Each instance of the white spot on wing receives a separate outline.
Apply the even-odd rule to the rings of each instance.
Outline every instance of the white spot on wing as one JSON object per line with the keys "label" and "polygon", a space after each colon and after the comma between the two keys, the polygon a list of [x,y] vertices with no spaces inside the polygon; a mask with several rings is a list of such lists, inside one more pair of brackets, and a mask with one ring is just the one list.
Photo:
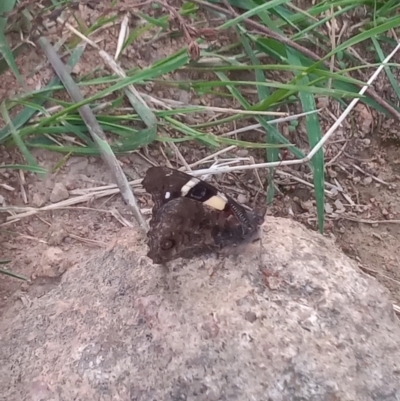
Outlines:
{"label": "white spot on wing", "polygon": [[166,192],[165,195],[165,199],[169,199],[171,195],[171,193],[170,192]]}
{"label": "white spot on wing", "polygon": [[218,196],[213,196],[211,197],[206,201],[203,203],[206,205],[217,210],[224,210],[225,207],[227,202],[226,198],[223,194],[221,197],[219,193]]}
{"label": "white spot on wing", "polygon": [[201,181],[197,178],[192,178],[183,186],[181,190],[181,194],[182,196],[186,196],[191,189]]}

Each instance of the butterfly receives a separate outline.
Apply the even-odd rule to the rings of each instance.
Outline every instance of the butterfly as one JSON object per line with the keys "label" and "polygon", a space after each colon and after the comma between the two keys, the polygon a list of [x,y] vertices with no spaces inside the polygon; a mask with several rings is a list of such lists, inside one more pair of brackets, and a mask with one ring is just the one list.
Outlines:
{"label": "butterfly", "polygon": [[142,183],[145,190],[151,195],[154,204],[148,233],[149,257],[156,263],[161,264],[176,258],[191,258],[209,252],[222,252],[253,241],[258,238],[260,226],[264,219],[264,214],[248,210],[242,205],[207,182],[178,170],[160,166],[149,168]]}

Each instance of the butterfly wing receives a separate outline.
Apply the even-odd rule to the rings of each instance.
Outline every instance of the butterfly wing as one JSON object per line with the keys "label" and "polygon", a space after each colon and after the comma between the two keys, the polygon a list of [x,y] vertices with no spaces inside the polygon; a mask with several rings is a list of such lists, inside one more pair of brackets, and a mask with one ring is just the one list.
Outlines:
{"label": "butterfly wing", "polygon": [[153,201],[157,208],[170,201],[179,197],[186,197],[195,201],[201,202],[205,205],[224,213],[228,216],[232,213],[243,224],[247,226],[253,226],[255,222],[252,215],[245,208],[230,197],[220,192],[212,185],[204,181],[180,171],[161,166],[159,167],[152,167],[148,169],[145,177],[142,183],[146,191],[152,195]]}
{"label": "butterfly wing", "polygon": [[148,256],[156,263],[162,263],[180,257],[188,258],[210,251],[218,251],[226,247],[235,247],[239,244],[249,242],[257,237],[262,219],[257,213],[247,210],[231,198],[223,194],[210,184],[180,171],[162,167],[151,167],[147,172],[142,184],[147,192],[151,194],[154,203],[153,214],[148,234],[150,250]]}
{"label": "butterfly wing", "polygon": [[164,263],[170,260],[180,257],[189,258],[218,249],[219,245],[215,241],[212,235],[213,228],[217,226],[218,212],[204,208],[201,203],[192,200],[184,197],[180,197],[167,202],[158,209],[154,211],[150,224],[150,229],[148,233],[148,244],[150,249],[147,255],[156,263]]}

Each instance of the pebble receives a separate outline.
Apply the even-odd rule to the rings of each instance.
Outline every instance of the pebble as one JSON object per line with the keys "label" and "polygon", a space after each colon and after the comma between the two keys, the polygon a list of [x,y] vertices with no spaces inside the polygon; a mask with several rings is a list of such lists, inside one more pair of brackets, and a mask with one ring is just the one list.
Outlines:
{"label": "pebble", "polygon": [[331,187],[331,192],[333,197],[339,196],[338,195],[338,189],[337,187],[333,187],[332,189]]}
{"label": "pebble", "polygon": [[244,194],[239,194],[237,198],[237,201],[242,204],[243,204],[247,203],[248,199],[247,198]]}
{"label": "pebble", "polygon": [[303,209],[308,211],[312,209],[313,205],[312,201],[310,200],[306,201],[300,201],[300,204]]}
{"label": "pebble", "polygon": [[55,183],[54,187],[50,196],[50,200],[52,203],[56,203],[69,198],[69,193],[66,187],[61,183]]}
{"label": "pebble", "polygon": [[238,151],[237,149],[236,155],[239,157],[244,157],[248,156],[249,151],[246,149],[239,149]]}
{"label": "pebble", "polygon": [[33,196],[32,200],[32,204],[37,207],[41,207],[45,204],[46,200],[45,196],[41,194],[37,193],[34,193]]}
{"label": "pebble", "polygon": [[65,258],[64,252],[60,248],[56,247],[50,247],[45,251],[43,252],[38,270],[35,273],[37,277],[58,277],[63,274],[66,269],[66,265],[62,263]]}
{"label": "pebble", "polygon": [[334,203],[335,206],[338,212],[344,211],[344,209],[345,209],[343,204],[338,198]]}
{"label": "pebble", "polygon": [[65,229],[62,224],[58,223],[53,223],[49,229],[48,232],[47,237],[47,241],[48,245],[52,245],[52,246],[56,245],[60,245],[63,241],[68,235],[67,231]]}
{"label": "pebble", "polygon": [[367,186],[371,184],[373,180],[372,177],[366,177],[362,180],[362,184],[366,186]]}

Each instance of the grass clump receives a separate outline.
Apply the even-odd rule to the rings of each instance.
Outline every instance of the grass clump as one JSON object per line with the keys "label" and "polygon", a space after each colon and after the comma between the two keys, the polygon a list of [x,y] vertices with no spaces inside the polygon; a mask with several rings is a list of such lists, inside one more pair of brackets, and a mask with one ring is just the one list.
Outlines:
{"label": "grass clump", "polygon": [[[300,2],[285,0],[238,0],[207,2],[202,0],[175,2],[158,1],[146,3],[136,10],[122,10],[116,3],[101,10],[89,27],[70,1],[63,0],[46,9],[40,8],[33,2],[20,14],[29,22],[32,36],[54,68],[56,75],[46,86],[33,90],[24,89],[25,82],[18,69],[14,50],[8,45],[7,36],[19,15],[15,1],[5,1],[0,12],[9,12],[0,21],[0,45],[3,61],[22,88],[17,95],[2,100],[1,109],[4,125],[0,132],[0,145],[17,146],[28,167],[35,172],[39,169],[31,149],[39,148],[70,155],[90,156],[100,154],[112,169],[116,155],[132,152],[157,143],[191,147],[195,143],[205,147],[210,154],[230,146],[263,151],[264,160],[254,167],[264,166],[269,184],[264,189],[267,201],[271,202],[274,195],[274,170],[275,166],[296,164],[295,158],[309,163],[316,202],[319,230],[324,230],[324,208],[326,191],[325,174],[326,157],[321,142],[327,127],[321,124],[320,113],[334,103],[342,112],[355,97],[376,112],[392,118],[400,118],[398,105],[400,90],[393,71],[398,65],[387,63],[384,70],[395,96],[390,100],[382,98],[370,87],[360,96],[360,90],[389,53],[398,46],[395,39],[400,22],[398,1],[349,0],[323,1],[306,7]],[[124,70],[118,65],[131,48],[153,50],[156,43],[177,43],[176,50],[144,67],[135,66]],[[217,111],[208,105],[188,104],[149,93],[148,87],[186,91],[199,99],[209,95],[220,98],[236,106]],[[289,128],[295,131],[298,126],[296,115],[305,122],[307,147],[294,143],[280,132],[277,122],[282,122],[282,111],[288,114]],[[103,67],[73,79],[70,72],[88,51],[97,52]],[[109,55],[95,39],[109,31],[111,25],[119,27],[119,35],[115,37],[115,55]],[[136,211],[135,217],[140,221],[140,215],[120,171],[115,171],[116,181],[125,194],[124,198]],[[262,140],[255,141],[247,139],[244,126],[257,123],[257,129],[263,132]],[[50,21],[58,26],[62,39],[52,45],[47,38]],[[212,112],[213,118],[193,124],[189,115],[205,115]],[[221,171],[238,170],[249,167],[238,165]],[[64,54],[68,60],[65,65],[61,63],[58,54]],[[179,79],[181,73],[193,76],[190,80]],[[226,128],[232,135],[221,135],[221,126]],[[68,16],[68,21],[60,18],[61,10]],[[235,133],[232,127],[240,127],[242,134]],[[289,160],[282,160],[282,147]],[[309,161],[306,154],[315,149]]]}

